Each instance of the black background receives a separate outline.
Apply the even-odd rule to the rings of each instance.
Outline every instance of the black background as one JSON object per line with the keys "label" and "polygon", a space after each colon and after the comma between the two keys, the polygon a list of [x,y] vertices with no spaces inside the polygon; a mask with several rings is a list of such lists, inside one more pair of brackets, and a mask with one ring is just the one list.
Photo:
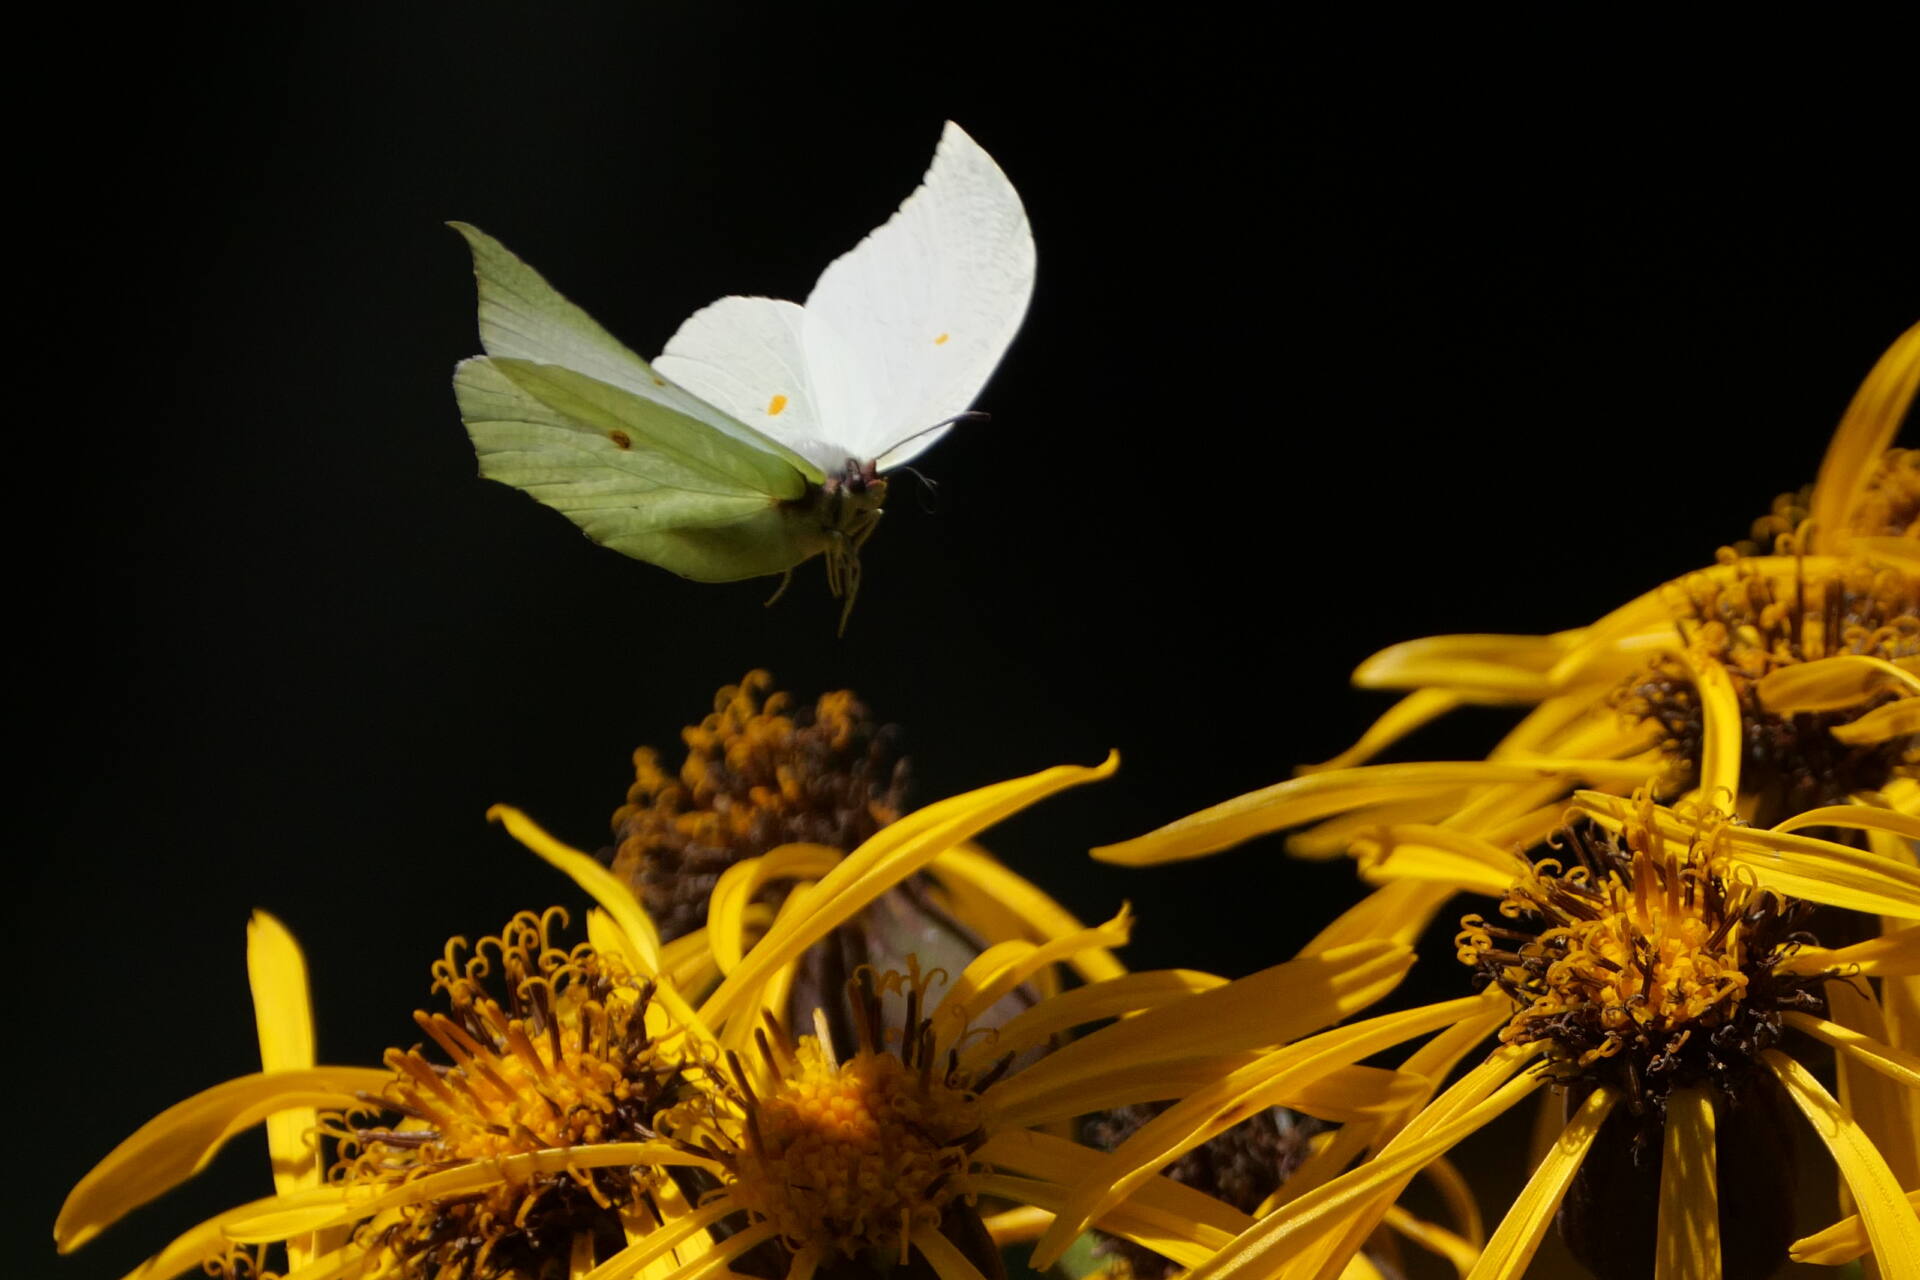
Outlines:
{"label": "black background", "polygon": [[[1271,839],[1208,862],[1143,873],[1091,866],[1083,852],[1270,781],[1344,746],[1387,701],[1345,688],[1345,672],[1380,645],[1433,631],[1561,629],[1701,562],[1812,470],[1857,380],[1920,307],[1898,123],[1859,92],[1828,96],[1772,64],[1701,82],[1702,51],[1576,66],[1553,56],[1375,65],[1369,34],[1067,21],[965,10],[452,5],[66,33],[41,51],[65,76],[20,147],[35,232],[15,247],[35,340],[12,426],[19,697],[15,896],[15,1176],[6,1253],[59,1278],[116,1276],[178,1229],[265,1188],[258,1142],[242,1139],[206,1180],[57,1265],[45,1242],[59,1198],[117,1140],[168,1103],[254,1066],[242,930],[254,906],[275,910],[307,944],[324,1061],[365,1063],[406,1042],[441,940],[579,894],[481,818],[489,802],[516,802],[573,843],[598,846],[641,742],[669,747],[718,686],[759,665],[805,696],[849,684],[907,735],[921,800],[1119,747],[1122,773],[1010,822],[986,842],[1088,918],[1136,903],[1135,964],[1243,971],[1283,958],[1357,891],[1347,867],[1287,864]],[[702,587],[599,549],[522,496],[479,480],[447,386],[452,363],[476,350],[470,268],[448,217],[494,232],[641,353],[655,353],[685,315],[725,292],[804,298],[816,275],[912,190],[949,115],[995,155],[1026,199],[1040,252],[1039,286],[1023,333],[981,401],[993,422],[958,432],[922,459],[942,495],[932,515],[904,487],[866,555],[867,584],[845,640],[816,563],[768,610],[768,582]],[[1478,755],[1501,721],[1486,715],[1423,736],[1421,754]],[[1459,981],[1443,948],[1424,962],[1415,990],[1445,994]]]}

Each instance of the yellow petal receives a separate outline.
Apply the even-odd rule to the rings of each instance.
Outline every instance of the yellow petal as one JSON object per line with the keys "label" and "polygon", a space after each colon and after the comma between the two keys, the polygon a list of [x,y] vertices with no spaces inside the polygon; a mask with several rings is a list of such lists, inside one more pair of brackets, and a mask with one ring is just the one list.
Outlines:
{"label": "yellow petal", "polygon": [[1848,745],[1873,745],[1920,733],[1920,698],[1907,697],[1876,708],[1850,722],[1833,726],[1829,731],[1835,740]]}
{"label": "yellow petal", "polygon": [[[1868,1252],[1870,1244],[1862,1218],[1855,1214],[1819,1232],[1796,1241],[1790,1247],[1790,1256],[1794,1261],[1825,1266],[1840,1266],[1859,1258]],[[1906,1193],[1910,1205],[1920,1209],[1920,1188]]]}
{"label": "yellow petal", "polygon": [[[1236,1234],[1176,1213],[1127,1201],[1097,1222],[1098,1229],[1141,1245],[1182,1266],[1196,1265]],[[969,1188],[979,1194],[1024,1203],[1036,1213],[1034,1224],[1042,1229],[1055,1219],[1051,1208],[1062,1203],[1066,1190],[1050,1182],[1004,1174],[977,1174],[969,1179]],[[1015,1243],[1026,1243],[1035,1237],[1024,1232]]]}
{"label": "yellow petal", "polygon": [[1920,926],[1911,926],[1842,948],[1830,949],[1809,947],[1795,952],[1777,967],[1780,972],[1804,974],[1835,968],[1848,975],[1874,977],[1920,973]]}
{"label": "yellow petal", "polygon": [[1224,986],[1228,980],[1210,974],[1188,970],[1166,970],[1129,974],[1065,991],[1018,1014],[994,1034],[983,1036],[962,1049],[960,1061],[970,1069],[977,1069],[1008,1053],[1020,1053],[1078,1025],[1156,1008],[1189,995]]}
{"label": "yellow petal", "polygon": [[1432,792],[1490,783],[1527,783],[1560,773],[1553,768],[1474,761],[1388,764],[1313,773],[1290,779],[1197,812],[1139,838],[1091,850],[1096,859],[1126,865],[1150,865],[1199,857],[1276,830],[1315,821],[1363,805],[1404,801]]}
{"label": "yellow petal", "polygon": [[[1411,1127],[1376,1158],[1283,1206],[1255,1224],[1206,1263],[1190,1272],[1188,1280],[1243,1280],[1274,1274],[1278,1262],[1304,1260],[1303,1251],[1318,1241],[1347,1227],[1371,1226],[1404,1184],[1418,1169],[1469,1134],[1481,1128],[1544,1083],[1538,1075],[1525,1074],[1504,1084],[1479,1104],[1464,1108],[1444,1107],[1453,1118],[1417,1131]],[[1450,1095],[1479,1092],[1489,1077],[1488,1067],[1512,1073],[1517,1059],[1509,1056],[1475,1070],[1448,1091]],[[1373,1209],[1371,1221],[1355,1215]]]}
{"label": "yellow petal", "polygon": [[1725,666],[1690,649],[1682,654],[1694,681],[1701,711],[1702,741],[1698,792],[1707,802],[1729,811],[1739,794],[1740,768],[1743,747],[1742,724],[1739,699]]}
{"label": "yellow petal", "polygon": [[1868,1036],[1834,1022],[1798,1012],[1788,1011],[1782,1015],[1784,1021],[1811,1036],[1841,1050],[1843,1055],[1898,1082],[1907,1089],[1920,1089],[1920,1057],[1895,1047],[1880,1043]]}
{"label": "yellow petal", "polygon": [[[314,1067],[314,1034],[306,966],[298,945],[282,923],[266,911],[256,910],[248,925],[248,971],[264,1071],[300,1070]],[[318,1112],[312,1107],[270,1115],[265,1121],[270,1161],[276,1192],[285,1193],[320,1184],[322,1178],[317,1141]],[[287,1241],[288,1268],[296,1271],[314,1258],[314,1240],[304,1237]]]}
{"label": "yellow petal", "polygon": [[[1877,1064],[1845,1049],[1835,1055],[1839,1102],[1860,1123],[1864,1132],[1886,1159],[1897,1183],[1903,1187],[1920,1187],[1920,1091],[1902,1084],[1902,1076],[1887,1072]],[[1908,1061],[1908,1075],[1912,1074],[1913,1054],[1892,1049],[1887,1022],[1867,985],[1841,979],[1825,985],[1830,1020],[1880,1053],[1897,1052]]]}
{"label": "yellow petal", "polygon": [[983,1225],[996,1246],[1003,1249],[1013,1245],[1028,1243],[1037,1238],[1054,1216],[1050,1211],[1031,1204],[1019,1204],[1015,1207],[983,1217]]}
{"label": "yellow petal", "polygon": [[[1840,907],[1909,919],[1920,918],[1920,868],[1866,851],[1828,841],[1767,829],[1730,825],[1717,832],[1715,849],[1732,861],[1750,868],[1761,885],[1784,895]],[[1637,801],[1582,789],[1576,793],[1574,807],[1588,814],[1600,825],[1616,833],[1639,816]],[[1662,840],[1677,851],[1684,851],[1696,836],[1696,825],[1665,808],[1653,808],[1653,827]]]}
{"label": "yellow petal", "polygon": [[628,1280],[655,1260],[665,1256],[686,1240],[728,1214],[737,1211],[738,1206],[723,1198],[678,1217],[673,1222],[646,1233],[602,1263],[587,1276],[585,1280]]}
{"label": "yellow petal", "polygon": [[1411,945],[1455,892],[1452,886],[1415,880],[1402,880],[1388,883],[1377,888],[1359,903],[1337,917],[1301,949],[1300,956],[1331,950],[1369,939],[1381,939]]}
{"label": "yellow petal", "polygon": [[1537,701],[1555,691],[1546,676],[1582,633],[1568,632],[1549,636],[1466,634],[1433,636],[1396,644],[1369,657],[1353,672],[1352,683],[1361,688],[1414,688],[1440,686],[1459,691],[1474,701]]}
{"label": "yellow petal", "polygon": [[1611,1089],[1595,1088],[1568,1123],[1493,1234],[1468,1280],[1513,1280],[1525,1271],[1571,1182],[1618,1097]]}
{"label": "yellow petal", "polygon": [[1920,694],[1920,676],[1884,659],[1862,654],[1842,654],[1809,662],[1779,667],[1765,675],[1754,687],[1761,704],[1774,714],[1841,710],[1893,689]]}
{"label": "yellow petal", "polygon": [[1485,1243],[1485,1234],[1478,1203],[1469,1184],[1451,1160],[1441,1157],[1429,1164],[1422,1172],[1441,1196],[1458,1227],[1457,1238],[1463,1239],[1477,1252]]}
{"label": "yellow petal", "polygon": [[1764,1051],[1762,1061],[1786,1087],[1789,1094],[1832,1153],[1859,1209],[1879,1264],[1887,1276],[1920,1276],[1920,1220],[1895,1180],[1885,1160],[1853,1120],[1802,1065],[1776,1050]]}
{"label": "yellow petal", "polygon": [[1532,865],[1522,856],[1471,833],[1438,826],[1409,824],[1380,832],[1376,840],[1381,851],[1362,860],[1362,876],[1375,883],[1404,878],[1451,884],[1459,889],[1499,897],[1507,893],[1517,879],[1529,875]]}
{"label": "yellow petal", "polygon": [[487,820],[503,824],[514,838],[575,881],[619,925],[625,940],[624,959],[641,977],[654,977],[663,970],[657,931],[630,887],[599,861],[558,841],[518,809],[505,805],[493,805],[487,812]]}
{"label": "yellow petal", "polygon": [[[1078,933],[1086,926],[1043,891],[978,848],[962,845],[951,850],[928,869],[943,884],[962,882],[987,895],[1029,926],[1037,940],[1048,940]],[[1071,965],[1087,983],[1098,982],[1124,974],[1126,968],[1108,952],[1093,951],[1075,957]]]}
{"label": "yellow petal", "polygon": [[659,1142],[624,1142],[538,1150],[495,1159],[469,1161],[389,1186],[368,1184],[327,1186],[279,1198],[274,1208],[251,1217],[227,1222],[228,1237],[243,1244],[279,1241],[292,1234],[355,1222],[392,1208],[470,1194],[505,1182],[521,1182],[537,1175],[598,1168],[641,1165],[697,1167],[716,1173],[723,1171],[717,1162]]}
{"label": "yellow petal", "polygon": [[918,1227],[911,1232],[910,1241],[931,1266],[939,1280],[986,1280],[978,1268],[934,1227]]}
{"label": "yellow petal", "polygon": [[75,1186],[59,1213],[53,1233],[62,1253],[81,1246],[114,1220],[198,1172],[230,1138],[277,1112],[319,1107],[344,1109],[358,1105],[360,1093],[377,1094],[392,1077],[388,1071],[324,1066],[303,1071],[252,1074],[223,1083],[168,1108],[121,1143]]}
{"label": "yellow petal", "polygon": [[1063,789],[1108,777],[1119,765],[1116,753],[1096,768],[1062,766],[939,801],[887,825],[842,861],[809,892],[807,913],[784,914],[702,1006],[702,1015],[716,1025],[749,1003],[752,992],[773,970],[787,964],[892,886],[989,826]]}
{"label": "yellow petal", "polygon": [[1715,1117],[1710,1089],[1695,1086],[1673,1090],[1669,1095],[1663,1145],[1657,1231],[1655,1280],[1720,1280],[1722,1269],[1717,1188],[1717,1155]]}
{"label": "yellow petal", "polygon": [[1790,832],[1815,827],[1841,827],[1871,831],[1889,832],[1910,840],[1920,839],[1920,820],[1893,810],[1870,805],[1851,804],[1819,807],[1791,817],[1771,828],[1775,832]]}
{"label": "yellow petal", "polygon": [[1026,1123],[1054,1117],[1058,1106],[1072,1106],[1073,1090],[1121,1067],[1238,1052],[1282,1043],[1332,1023],[1376,1001],[1396,986],[1413,961],[1409,948],[1376,941],[1286,962],[1215,989],[1130,1017],[1071,1042],[1021,1072],[994,1085],[985,1096],[1003,1116],[1021,1115]]}
{"label": "yellow petal", "polygon": [[729,972],[739,963],[745,950],[744,927],[749,904],[763,886],[778,880],[820,878],[832,870],[842,858],[840,851],[823,845],[799,843],[780,846],[759,857],[742,860],[723,872],[709,893],[708,943],[722,975]]}
{"label": "yellow petal", "polygon": [[1392,1230],[1451,1263],[1458,1276],[1465,1277],[1480,1255],[1480,1250],[1463,1238],[1431,1222],[1419,1218],[1394,1205],[1384,1215],[1383,1222]]}
{"label": "yellow petal", "polygon": [[[1339,1068],[1403,1041],[1447,1025],[1481,1006],[1478,997],[1374,1018],[1292,1044],[1228,1074],[1210,1086],[1190,1091],[1181,1101],[1147,1121],[1104,1158],[1097,1172],[1080,1185],[1034,1253],[1033,1266],[1047,1269],[1089,1223],[1172,1160],[1270,1106],[1298,1099],[1303,1089]],[[1425,1084],[1415,1078],[1415,1090]]]}
{"label": "yellow petal", "polygon": [[1299,767],[1297,773],[1321,772],[1361,765],[1413,732],[1463,704],[1466,700],[1452,690],[1428,688],[1420,688],[1401,699],[1369,726],[1351,747],[1324,762]]}
{"label": "yellow petal", "polygon": [[1124,904],[1120,912],[1106,924],[1055,939],[1039,946],[1023,941],[995,944],[969,964],[932,1012],[936,1027],[935,1055],[940,1057],[966,1033],[970,1023],[1039,970],[1084,951],[1124,946],[1133,925],[1130,911]]}
{"label": "yellow petal", "polygon": [[1826,553],[1843,548],[1851,533],[1850,519],[1877,464],[1892,442],[1920,383],[1920,324],[1904,332],[1873,366],[1851,401],[1829,445],[1816,480],[1809,511],[1813,525],[1807,549]]}

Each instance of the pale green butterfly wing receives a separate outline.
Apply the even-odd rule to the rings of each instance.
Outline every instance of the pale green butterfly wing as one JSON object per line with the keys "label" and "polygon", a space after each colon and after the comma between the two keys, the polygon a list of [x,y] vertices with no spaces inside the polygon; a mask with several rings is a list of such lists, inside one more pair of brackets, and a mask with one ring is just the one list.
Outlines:
{"label": "pale green butterfly wing", "polygon": [[492,237],[465,223],[448,224],[462,235],[471,250],[478,289],[479,328],[482,345],[489,356],[561,366],[695,421],[746,447],[774,456],[816,484],[825,476],[814,462],[666,379]]}
{"label": "pale green butterfly wing", "polygon": [[699,581],[724,581],[783,572],[826,548],[827,535],[804,502],[809,479],[781,457],[740,441],[653,399],[643,398],[569,368],[521,359],[477,357],[456,368],[455,394],[484,475],[517,488],[567,516],[595,542]]}

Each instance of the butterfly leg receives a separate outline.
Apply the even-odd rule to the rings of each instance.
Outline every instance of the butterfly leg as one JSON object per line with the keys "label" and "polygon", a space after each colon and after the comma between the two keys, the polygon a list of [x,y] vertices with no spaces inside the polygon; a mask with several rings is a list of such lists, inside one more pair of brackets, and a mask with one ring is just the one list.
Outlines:
{"label": "butterfly leg", "polygon": [[783,573],[781,582],[775,591],[764,603],[763,607],[770,607],[783,597],[791,583],[793,578],[793,572],[791,567]]}

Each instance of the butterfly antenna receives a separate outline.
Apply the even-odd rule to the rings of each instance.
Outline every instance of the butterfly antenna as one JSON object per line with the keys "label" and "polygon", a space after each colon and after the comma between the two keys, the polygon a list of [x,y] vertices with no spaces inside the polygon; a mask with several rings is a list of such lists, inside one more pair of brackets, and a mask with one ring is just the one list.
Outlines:
{"label": "butterfly antenna", "polygon": [[991,415],[984,411],[970,410],[942,420],[902,438],[876,456],[883,456],[921,437],[946,427],[963,422],[984,421],[990,420]]}
{"label": "butterfly antenna", "polygon": [[895,474],[911,475],[922,487],[916,491],[922,510],[931,515],[938,510],[939,485],[915,467],[903,466],[895,469]]}

